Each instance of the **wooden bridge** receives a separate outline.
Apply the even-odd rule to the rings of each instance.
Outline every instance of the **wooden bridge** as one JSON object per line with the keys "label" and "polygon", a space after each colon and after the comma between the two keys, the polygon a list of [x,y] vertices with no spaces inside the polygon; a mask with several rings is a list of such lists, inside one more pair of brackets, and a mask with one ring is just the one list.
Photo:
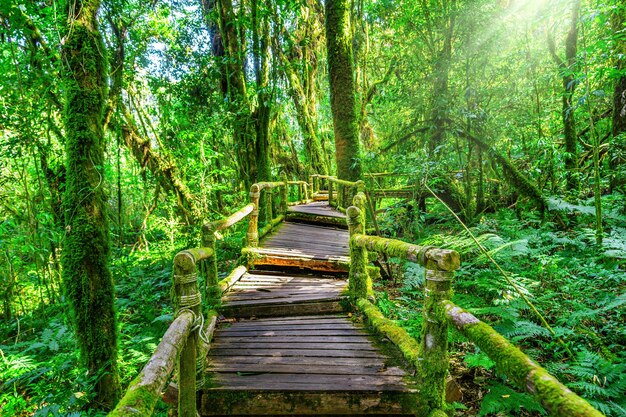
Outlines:
{"label": "wooden bridge", "polygon": [[[251,203],[227,218],[203,226],[203,247],[180,252],[174,259],[174,289],[177,299],[177,315],[148,364],[133,382],[111,416],[151,415],[159,397],[166,391],[175,399],[180,417],[228,415],[390,415],[445,416],[445,383],[448,371],[447,340],[449,323],[478,345],[516,385],[538,397],[549,412],[557,416],[603,416],[482,321],[450,302],[453,273],[459,266],[459,255],[451,250],[419,246],[365,234],[367,205],[375,224],[375,205],[366,199],[369,194],[363,182],[349,182],[319,175],[308,181],[288,181],[254,184],[251,189]],[[369,265],[370,253],[403,258],[420,264],[426,269],[424,317],[420,341],[415,340],[374,306],[371,281],[378,278],[377,269]],[[248,218],[247,247],[241,252],[246,263],[218,282],[216,259],[216,239],[221,231]],[[345,200],[354,204],[344,210]],[[167,385],[174,371],[173,382]]]}

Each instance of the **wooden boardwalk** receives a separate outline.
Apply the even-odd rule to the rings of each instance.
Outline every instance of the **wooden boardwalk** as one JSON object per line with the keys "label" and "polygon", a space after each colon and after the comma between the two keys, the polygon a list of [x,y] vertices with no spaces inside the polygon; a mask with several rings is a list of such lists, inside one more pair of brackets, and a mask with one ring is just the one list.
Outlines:
{"label": "wooden boardwalk", "polygon": [[[349,261],[348,232],[340,228],[315,224],[285,222],[255,250],[255,264],[258,269],[244,274],[224,297],[221,311],[226,317],[215,331],[208,358],[207,368],[209,384],[201,396],[201,415],[405,415],[412,414],[411,404],[415,404],[416,390],[404,370],[397,366],[398,358],[390,354],[391,344],[369,333],[365,327],[344,312],[347,271],[336,266]],[[321,201],[306,205],[293,207],[289,211],[321,216],[345,217]]]}

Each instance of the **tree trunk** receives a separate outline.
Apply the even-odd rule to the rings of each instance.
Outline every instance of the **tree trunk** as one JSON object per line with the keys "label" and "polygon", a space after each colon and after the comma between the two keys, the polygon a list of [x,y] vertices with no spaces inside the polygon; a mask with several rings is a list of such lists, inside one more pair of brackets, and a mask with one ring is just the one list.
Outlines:
{"label": "tree trunk", "polygon": [[233,136],[239,168],[240,177],[247,190],[256,180],[257,174],[255,141],[251,109],[247,94],[244,64],[244,56],[237,21],[233,7],[232,0],[217,0],[219,16],[219,26],[221,38],[228,61],[226,66],[228,85],[228,92],[227,96],[231,111],[234,115],[233,128]]}
{"label": "tree trunk", "polygon": [[[623,173],[618,173],[626,161],[623,156],[626,150],[626,57],[626,42],[623,38],[616,35],[614,51],[617,57],[615,65],[620,74],[615,82],[613,100],[612,128],[613,144],[610,159],[610,165],[611,179],[610,184],[611,190],[624,186],[626,180]],[[618,6],[612,17],[612,22],[614,33],[619,33],[623,32],[626,21],[624,14],[626,8],[623,6]],[[626,191],[622,188],[622,192]]]}
{"label": "tree trunk", "polygon": [[580,8],[580,0],[573,0],[572,5],[572,12],[570,28],[567,36],[565,48],[565,61],[558,56],[553,38],[548,35],[548,46],[551,54],[561,73],[563,89],[562,104],[562,118],[564,130],[565,153],[564,157],[564,161],[566,172],[566,179],[567,191],[577,194],[579,187],[578,158],[576,124],[574,113],[573,98],[576,86],[576,79],[575,75],[578,31],[577,27],[578,21],[578,15]]}
{"label": "tree trunk", "polygon": [[325,5],[326,15],[326,31],[332,116],[334,129],[337,172],[339,178],[352,181],[360,180],[361,175],[360,146],[356,111],[355,88],[353,73],[352,40],[350,34],[350,2],[346,0],[327,0]]}
{"label": "tree trunk", "polygon": [[109,250],[109,236],[104,178],[104,133],[103,129],[107,82],[107,65],[104,53],[105,49],[97,24],[96,14],[100,6],[100,0],[78,0],[69,4],[67,33],[63,48],[64,75],[66,100],[64,119],[66,132],[67,180],[63,204],[66,226],[65,243],[62,256],[64,286],[71,305],[81,355],[90,375],[99,377],[95,387],[96,393],[94,408],[110,408],[115,405],[121,391],[118,373],[117,356],[117,330],[114,306],[114,287],[108,266]]}

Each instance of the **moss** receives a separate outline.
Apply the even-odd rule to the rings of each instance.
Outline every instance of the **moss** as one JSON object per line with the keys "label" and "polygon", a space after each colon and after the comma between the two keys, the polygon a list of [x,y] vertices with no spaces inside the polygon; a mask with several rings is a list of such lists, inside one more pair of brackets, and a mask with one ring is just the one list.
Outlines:
{"label": "moss", "polygon": [[414,339],[402,328],[397,325],[392,321],[384,317],[381,311],[374,305],[366,299],[360,298],[356,303],[359,310],[367,317],[368,321],[375,330],[389,338],[399,349],[408,362],[413,366],[417,366],[419,355],[419,343]]}
{"label": "moss", "polygon": [[117,353],[117,324],[114,306],[114,291],[113,282],[108,266],[110,252],[104,174],[104,141],[103,122],[107,88],[106,78],[107,68],[102,37],[98,29],[95,15],[100,4],[98,0],[69,3],[69,24],[72,28],[67,34],[63,48],[65,104],[64,121],[66,136],[66,188],[62,205],[65,218],[65,241],[62,253],[63,279],[66,295],[69,300],[82,360],[92,377],[101,375],[96,387],[97,394],[95,400],[99,406],[110,407],[117,401],[121,392],[118,374]]}
{"label": "moss", "polygon": [[428,417],[448,417],[448,415],[443,411],[439,409],[435,410],[428,415]]}
{"label": "moss", "polygon": [[[113,411],[107,415],[110,417],[143,416],[151,416],[160,395],[151,391],[149,386],[141,385],[137,385],[135,389],[129,389]],[[136,379],[131,382],[130,386],[141,383],[142,375],[140,374]]]}
{"label": "moss", "polygon": [[514,384],[536,396],[547,410],[553,415],[563,417],[581,417],[585,416],[598,417],[603,416],[585,401],[563,385],[535,362],[493,329],[492,327],[480,321],[469,313],[449,302],[442,302],[440,307],[445,310],[446,315],[459,331],[475,344],[494,361],[499,372],[508,376]]}
{"label": "moss", "polygon": [[445,311],[440,302],[444,300],[449,300],[452,296],[451,286],[452,274],[441,271],[426,270],[426,295],[423,313],[424,317],[420,340],[420,359],[418,365],[418,371],[423,387],[422,396],[424,401],[431,410],[441,409],[445,404],[445,383],[449,365],[448,348],[448,325]]}
{"label": "moss", "polygon": [[350,0],[329,0],[325,2],[326,20],[326,32],[331,99],[331,103],[335,140],[335,152],[338,177],[347,180],[355,181],[361,178],[360,142],[358,131],[354,80],[352,44],[350,26]]}

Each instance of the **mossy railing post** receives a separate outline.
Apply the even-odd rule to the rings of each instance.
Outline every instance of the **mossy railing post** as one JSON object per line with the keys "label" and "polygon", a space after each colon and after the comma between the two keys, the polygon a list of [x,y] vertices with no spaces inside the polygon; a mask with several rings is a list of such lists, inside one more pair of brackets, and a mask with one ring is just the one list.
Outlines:
{"label": "mossy railing post", "polygon": [[329,206],[333,207],[333,182],[329,180],[328,181],[328,202]]}
{"label": "mossy railing post", "polygon": [[254,208],[250,214],[250,216],[247,234],[247,242],[248,246],[253,247],[257,247],[259,239],[258,232],[259,205],[260,193],[260,187],[256,184],[252,184],[250,192],[250,197],[251,201],[254,205]]}
{"label": "mossy railing post", "polygon": [[264,212],[262,216],[264,220],[264,224],[270,224],[273,218],[274,218],[273,214],[274,200],[274,194],[273,189],[269,188],[264,188],[265,196],[265,203]]}
{"label": "mossy railing post", "polygon": [[208,302],[211,306],[215,305],[219,302],[221,295],[218,280],[218,274],[216,254],[216,233],[218,229],[217,225],[214,223],[206,223],[202,229],[202,246],[212,250],[212,254],[204,263],[206,276],[205,279],[205,296]]}
{"label": "mossy railing post", "polygon": [[287,175],[283,172],[281,174],[281,179],[284,184],[281,188],[280,192],[281,196],[281,202],[280,209],[281,213],[286,213],[287,211],[288,203],[289,191],[289,187]]}
{"label": "mossy railing post", "polygon": [[369,278],[367,270],[368,258],[367,249],[363,246],[358,245],[353,242],[353,236],[365,233],[365,223],[363,199],[358,194],[354,200],[354,206],[349,207],[346,211],[348,225],[350,237],[350,260],[349,283],[349,291],[351,296],[356,299],[363,298],[367,298],[369,291],[369,287],[368,282]]}
{"label": "mossy railing post", "polygon": [[[199,333],[199,326],[191,332],[182,350],[179,358],[178,389],[178,417],[196,417],[196,362]],[[174,291],[176,298],[177,315],[184,311],[191,311],[195,317],[200,317],[201,296],[198,288],[195,257],[186,250],[177,254],[174,259]]]}
{"label": "mossy railing post", "polygon": [[428,249],[421,252],[424,258],[420,263],[426,266],[425,277],[425,297],[418,363],[418,373],[422,379],[422,399],[432,411],[444,409],[445,399],[445,383],[449,367],[448,346],[448,323],[445,312],[440,302],[444,300],[450,300],[452,296],[452,286],[456,265],[452,265],[444,270],[433,260],[428,257]]}

